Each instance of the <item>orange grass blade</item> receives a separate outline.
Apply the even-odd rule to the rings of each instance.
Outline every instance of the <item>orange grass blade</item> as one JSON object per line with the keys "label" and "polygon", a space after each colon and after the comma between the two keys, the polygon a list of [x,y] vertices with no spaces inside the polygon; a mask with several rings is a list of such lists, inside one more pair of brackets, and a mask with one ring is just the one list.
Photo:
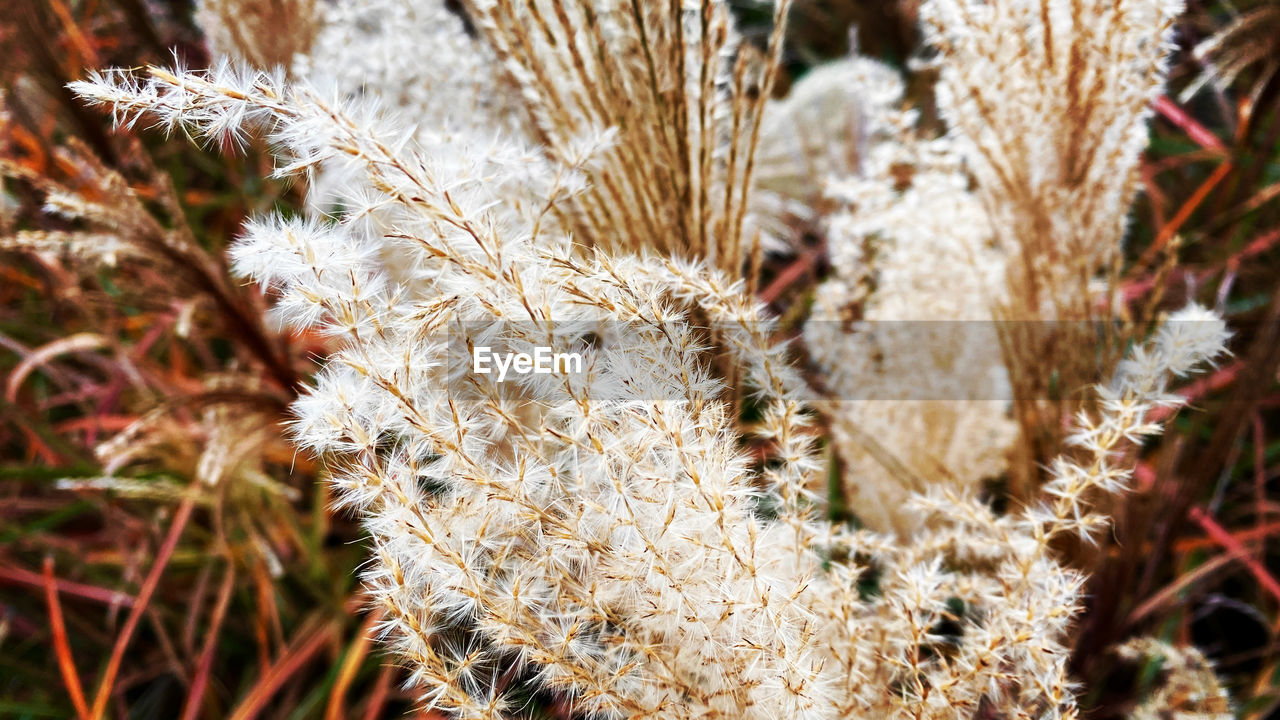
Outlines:
{"label": "orange grass blade", "polygon": [[1145,267],[1151,264],[1154,259],[1167,243],[1172,239],[1209,194],[1235,167],[1230,160],[1221,163],[1180,208],[1168,224],[1161,228],[1157,236],[1150,246],[1143,253],[1136,267]]}
{"label": "orange grass blade", "polygon": [[[1230,160],[1224,160],[1206,180],[1180,208],[1173,218],[1161,228],[1151,246],[1143,254],[1135,267],[1144,267],[1150,265],[1154,258],[1185,223],[1208,195],[1234,167]],[[1153,105],[1156,111],[1184,132],[1192,140],[1203,148],[1225,154],[1227,148],[1219,138],[1184,111],[1166,96],[1159,96]]]}
{"label": "orange grass blade", "polygon": [[43,566],[43,582],[57,661],[68,693],[77,713],[77,717],[83,720],[89,719],[89,709],[68,642],[53,571],[53,557],[46,557]]}
{"label": "orange grass blade", "polygon": [[263,710],[274,693],[317,653],[336,639],[338,627],[336,623],[330,622],[311,629],[305,628],[299,633],[299,637],[266,672],[231,716],[231,720],[252,720]]}
{"label": "orange grass blade", "polygon": [[100,62],[96,51],[77,25],[68,8],[61,0],[49,0],[49,4],[62,26],[71,44],[75,49],[78,56],[76,66],[96,67]]}
{"label": "orange grass blade", "polygon": [[382,616],[382,612],[376,608],[370,612],[359,628],[356,636],[343,662],[330,694],[324,720],[342,720],[348,716],[343,709],[345,695],[361,663],[367,655],[372,639],[372,629]]}

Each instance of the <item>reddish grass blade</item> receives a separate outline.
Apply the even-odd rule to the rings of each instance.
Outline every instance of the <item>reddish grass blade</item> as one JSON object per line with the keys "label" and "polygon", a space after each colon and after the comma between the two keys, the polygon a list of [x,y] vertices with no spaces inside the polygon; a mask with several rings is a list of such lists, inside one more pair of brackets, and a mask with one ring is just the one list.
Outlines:
{"label": "reddish grass blade", "polygon": [[[1224,160],[1181,207],[1170,221],[1159,229],[1157,236],[1138,261],[1135,267],[1147,267],[1190,217],[1210,193],[1234,167],[1230,160]],[[1205,149],[1226,154],[1227,148],[1221,140],[1165,96],[1159,96],[1154,103],[1155,110],[1185,133],[1192,140]]]}
{"label": "reddish grass blade", "polygon": [[208,680],[216,650],[219,633],[234,589],[235,574],[233,565],[228,565],[220,587],[203,647],[197,665],[197,669],[191,684],[182,715],[183,720],[196,720],[208,684]]}
{"label": "reddish grass blade", "polygon": [[1154,107],[1157,112],[1186,133],[1188,137],[1203,148],[1217,150],[1225,150],[1225,144],[1215,135],[1183,110],[1166,96],[1162,95],[1155,100]]}
{"label": "reddish grass blade", "polygon": [[[1266,232],[1255,238],[1229,257],[1226,263],[1229,266],[1233,265],[1238,267],[1242,262],[1269,251],[1280,243],[1280,228]],[[1155,285],[1156,279],[1152,273],[1143,277],[1124,283],[1121,289],[1122,300],[1126,303],[1132,303],[1150,292]],[[1215,267],[1196,272],[1185,270],[1180,274],[1183,278],[1194,278],[1195,283],[1204,283],[1221,268]]]}
{"label": "reddish grass blade", "polygon": [[[1183,397],[1187,405],[1193,404],[1199,399],[1212,392],[1218,391],[1232,384],[1244,368],[1244,362],[1236,361],[1221,368],[1209,375],[1197,379],[1178,390],[1177,394]],[[1149,414],[1151,422],[1159,422],[1169,417],[1177,412],[1179,408],[1174,407],[1161,406],[1153,409]]]}
{"label": "reddish grass blade", "polygon": [[[136,600],[129,594],[86,584],[59,579],[54,579],[55,587],[59,593],[66,594],[108,605],[117,605],[131,607]],[[41,575],[19,568],[0,566],[0,582],[7,582],[39,588],[43,587],[45,582]]]}
{"label": "reddish grass blade", "polygon": [[[1253,429],[1254,456],[1255,524],[1254,532],[1258,533],[1261,537],[1266,537],[1266,485],[1267,479],[1265,453],[1266,445],[1266,433],[1261,413],[1255,409],[1252,419]],[[1259,544],[1256,559],[1261,563],[1265,564],[1266,556],[1266,549],[1265,544]]]}
{"label": "reddish grass blade", "polygon": [[106,711],[106,707],[126,649],[170,559],[181,535],[191,516],[195,501],[195,494],[189,494],[180,505],[165,539],[147,576],[122,630],[117,639],[101,682],[95,695],[91,718],[95,720],[102,720]]}
{"label": "reddish grass blade", "polygon": [[39,291],[43,289],[39,281],[27,274],[18,270],[7,267],[0,267],[0,278],[8,282],[24,286],[29,289]]}
{"label": "reddish grass blade", "polygon": [[87,720],[89,716],[89,709],[72,655],[68,641],[53,571],[53,557],[46,557],[43,566],[43,583],[49,614],[54,646],[60,671],[69,696],[76,710],[77,716],[81,720]]}
{"label": "reddish grass blade", "polygon": [[1260,236],[1251,241],[1243,248],[1239,252],[1232,256],[1232,259],[1237,261],[1249,258],[1263,253],[1269,250],[1277,244],[1280,240],[1280,229],[1275,229]]}
{"label": "reddish grass blade", "polygon": [[390,692],[393,674],[396,670],[394,666],[384,666],[377,679],[362,720],[377,720],[382,716],[382,712]]}
{"label": "reddish grass blade", "polygon": [[1176,604],[1178,594],[1211,575],[1219,569],[1232,561],[1231,555],[1224,554],[1212,558],[1198,567],[1177,576],[1173,582],[1147,599],[1128,616],[1127,622],[1130,626],[1134,626],[1158,610]]}
{"label": "reddish grass blade", "polygon": [[1280,600],[1280,584],[1235,537],[1226,530],[1203,510],[1198,507],[1193,507],[1188,515],[1203,528],[1207,535],[1229,552],[1233,558],[1242,562],[1264,589]]}
{"label": "reddish grass blade", "polygon": [[759,295],[760,300],[766,304],[773,303],[784,291],[808,272],[816,265],[821,253],[819,248],[809,248],[781,271]]}
{"label": "reddish grass blade", "polygon": [[[1234,539],[1242,545],[1264,540],[1274,535],[1280,534],[1280,521],[1273,521],[1260,523],[1252,528],[1233,533]],[[1172,545],[1175,551],[1183,553],[1198,549],[1220,545],[1213,537],[1195,537],[1180,540]],[[1259,543],[1259,549],[1265,549],[1264,543]]]}

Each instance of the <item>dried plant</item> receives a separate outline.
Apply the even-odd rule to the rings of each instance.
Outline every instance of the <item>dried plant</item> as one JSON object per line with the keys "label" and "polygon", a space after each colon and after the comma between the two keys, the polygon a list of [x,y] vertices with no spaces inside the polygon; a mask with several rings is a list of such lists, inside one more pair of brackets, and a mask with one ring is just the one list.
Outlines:
{"label": "dried plant", "polygon": [[1117,648],[1117,655],[1129,661],[1153,661],[1158,663],[1157,685],[1150,693],[1131,713],[1132,720],[1154,720],[1165,717],[1203,718],[1207,720],[1226,720],[1232,717],[1230,701],[1218,680],[1211,665],[1197,649],[1173,646],[1150,638],[1137,638]]}
{"label": "dried plant", "polygon": [[[518,96],[500,81],[501,68],[494,52],[471,33],[464,17],[447,3],[404,0],[362,0],[323,5],[319,14],[319,28],[309,52],[295,56],[292,72],[311,86],[349,102],[377,108],[382,116],[434,142],[454,132],[461,137],[487,138],[496,144],[508,139],[527,142],[528,133]],[[342,173],[338,167],[327,167],[312,180],[308,201],[314,210],[328,211],[339,193],[338,187],[363,180],[361,173]]]}
{"label": "dried plant", "polygon": [[939,104],[953,137],[974,174],[1000,248],[1006,253],[1007,296],[996,308],[1022,436],[1012,468],[1016,495],[1033,494],[1041,464],[1052,456],[1061,438],[1062,418],[1082,402],[1071,394],[1098,377],[1100,363],[1077,348],[1097,346],[1100,319],[1104,335],[1116,307],[1107,279],[1115,270],[1138,181],[1138,158],[1147,141],[1147,121],[1163,80],[1174,20],[1183,7],[1178,0],[1130,0],[1115,2],[984,3],[973,0],[936,0],[922,5],[921,15],[927,39],[937,51]]}
{"label": "dried plant", "polygon": [[215,55],[231,58],[262,68],[291,67],[297,55],[307,53],[311,50],[321,23],[320,11],[315,0],[197,0],[194,18],[205,34],[206,41]]}
{"label": "dried plant", "polygon": [[[816,706],[818,666],[792,586],[775,576],[770,557],[796,544],[779,542],[751,515],[745,462],[725,436],[732,426],[713,396],[719,386],[694,363],[699,340],[659,298],[667,294],[741,327],[740,346],[765,387],[779,393],[767,426],[787,463],[771,473],[788,489],[807,463],[795,400],[778,386],[788,375],[762,342],[753,309],[712,278],[642,258],[577,258],[566,238],[531,237],[542,209],[531,205],[498,217],[487,194],[503,187],[492,176],[501,172],[516,187],[541,179],[551,199],[561,193],[560,174],[505,158],[487,158],[456,154],[449,173],[440,173],[438,147],[392,154],[395,143],[322,103],[272,84],[265,76],[156,74],[146,87],[81,86],[119,109],[169,110],[169,117],[221,133],[228,118],[269,120],[303,166],[350,154],[383,194],[366,198],[342,226],[273,222],[257,225],[235,256],[241,270],[281,290],[280,308],[294,324],[317,323],[345,343],[301,405],[298,436],[304,446],[338,456],[334,479],[348,503],[365,509],[380,561],[370,581],[428,699],[473,714],[504,707],[494,668],[533,662],[552,686],[581,697],[585,707],[603,712],[657,712],[686,704],[800,714]],[[576,341],[592,306],[611,323],[640,324],[595,358],[585,385],[523,386],[523,406],[502,386],[453,387],[441,361],[446,348],[428,331],[483,322],[474,344],[539,340],[563,350]],[[413,259],[432,280],[429,293],[415,293],[378,270],[377,250],[382,245],[399,246],[398,260]],[[422,587],[403,584],[404,573],[428,579],[451,557],[464,563]],[[716,657],[726,673],[701,682],[700,669]],[[580,575],[589,566],[613,581],[597,584]],[[682,560],[693,536],[707,555]],[[707,639],[703,647],[677,641],[693,634]],[[486,338],[511,321],[510,337]],[[793,696],[778,693],[780,682],[801,690]],[[424,485],[439,484],[438,498],[424,493]],[[654,575],[651,563],[671,563]],[[455,526],[448,539],[434,533]]]}
{"label": "dried plant", "polygon": [[[44,580],[60,670],[80,718],[105,718],[123,655],[187,523],[207,509],[211,548],[227,567],[182,717],[192,719],[224,709],[209,684],[218,627],[238,607],[235,574],[247,568],[257,586],[260,666],[270,668],[228,717],[261,713],[286,672],[322,652],[358,601],[368,614],[334,676],[326,717],[342,717],[371,633],[391,649],[423,714],[459,718],[1075,718],[1095,711],[1094,675],[1077,670],[1082,647],[1145,669],[1122,708],[1134,717],[1223,717],[1232,703],[1203,653],[1134,625],[1081,646],[1091,555],[1074,551],[1104,542],[1118,498],[1151,480],[1144,446],[1191,395],[1183,380],[1223,357],[1229,334],[1220,315],[1190,301],[1150,327],[1129,322],[1115,284],[1153,98],[1161,91],[1176,1],[900,2],[894,17],[921,19],[935,79],[942,126],[899,69],[853,54],[807,73],[780,100],[789,4],[736,10],[727,0],[466,0],[249,3],[201,0],[196,14],[214,57],[211,69],[98,70],[69,89],[126,129],[150,127],[229,151],[270,147],[277,179],[304,189],[294,212],[259,204],[222,261],[203,247],[183,213],[190,200],[127,134],[56,151],[51,172],[15,158],[23,138],[0,103],[0,170],[19,202],[0,192],[0,250],[17,250],[80,289],[101,272],[118,278],[132,304],[163,308],[177,342],[212,328],[238,339],[229,351],[203,352],[198,380],[160,374],[111,327],[28,348],[0,334],[18,356],[6,396],[38,395],[37,369],[70,398],[80,373],[50,363],[59,354],[121,368],[134,420],[93,441],[97,461],[56,488],[179,506],[89,707],[65,638],[50,561]],[[274,602],[293,549],[328,543],[323,504],[360,519],[369,548],[361,592],[343,586],[286,647]],[[578,371],[481,373],[480,351],[580,357]],[[317,465],[316,523],[304,532],[288,514]],[[363,716],[374,717],[393,675],[384,669]],[[815,282],[791,296],[775,289],[812,270]],[[75,16],[51,11],[74,37]],[[309,377],[299,350],[318,356]],[[124,159],[100,160],[119,142]]]}
{"label": "dried plant", "polygon": [[[47,403],[55,407],[69,407],[95,400],[102,406],[120,405],[137,417],[102,442],[89,441],[100,466],[92,476],[63,478],[56,484],[62,489],[220,508],[233,517],[233,523],[255,539],[256,558],[269,567],[279,566],[266,528],[245,511],[299,497],[298,489],[275,480],[268,468],[291,456],[278,424],[301,379],[286,341],[266,322],[261,305],[234,284],[220,258],[208,252],[196,239],[172,179],[152,165],[149,153],[135,138],[121,138],[120,143],[129,152],[131,180],[74,140],[53,154],[58,173],[41,174],[7,158],[0,161],[0,175],[42,199],[40,210],[55,230],[18,230],[0,236],[0,249],[27,253],[51,272],[64,273],[65,301],[75,304],[91,330],[57,339],[29,352],[6,379],[5,402],[14,403],[38,369],[59,375],[54,360],[74,354],[97,359],[90,378],[102,373],[110,378],[97,393],[91,380],[81,375]],[[145,349],[165,342],[190,343],[203,371],[198,378],[185,382],[154,366]],[[204,336],[222,332],[238,340],[228,359],[219,358],[204,344]],[[162,319],[141,333],[119,317],[123,306]],[[110,271],[123,288],[108,298],[88,280]]]}
{"label": "dried plant", "polygon": [[1241,14],[1230,23],[1196,46],[1193,54],[1205,67],[1200,80],[1188,86],[1183,93],[1184,99],[1192,96],[1207,83],[1211,83],[1221,91],[1235,82],[1240,75],[1251,67],[1259,66],[1259,72],[1248,95],[1252,103],[1257,103],[1267,84],[1280,70],[1280,57],[1277,53],[1277,39],[1280,35],[1280,8],[1264,3]]}
{"label": "dried plant", "polygon": [[[425,704],[464,718],[518,715],[530,692],[548,692],[576,712],[595,717],[950,717],[987,711],[1019,717],[1074,715],[1066,651],[1081,575],[1055,561],[1054,538],[1091,533],[1102,520],[1089,509],[1094,495],[1124,488],[1131,443],[1158,430],[1149,413],[1181,401],[1166,384],[1222,352],[1223,322],[1196,307],[1172,317],[1101,392],[1098,415],[1081,415],[1070,441],[1078,451],[1056,462],[1046,498],[1026,511],[997,516],[970,495],[935,488],[921,502],[922,523],[907,543],[821,521],[808,487],[819,468],[804,387],[757,304],[699,235],[742,232],[700,200],[701,169],[684,204],[673,202],[694,228],[675,245],[636,239],[634,225],[600,221],[613,165],[644,146],[581,120],[547,120],[535,111],[577,112],[527,87],[541,144],[495,143],[483,131],[435,134],[390,127],[364,105],[273,76],[221,66],[207,73],[151,69],[145,78],[109,72],[74,88],[130,125],[143,117],[215,140],[265,132],[282,153],[281,176],[336,169],[363,179],[333,187],[341,212],[333,219],[264,218],[251,223],[232,253],[237,270],[271,289],[282,321],[330,335],[336,348],[296,407],[295,441],[324,458],[340,502],[362,514],[374,550],[365,581],[383,615],[382,632],[404,659]],[[586,355],[586,373],[561,376],[522,375],[505,383],[460,367],[451,347],[522,348],[538,345]],[[718,52],[719,7],[639,22],[671,39],[691,18]],[[760,420],[743,427],[726,402],[726,382],[735,376],[759,394]],[[955,185],[954,165],[937,167],[921,144],[920,187]],[[638,218],[662,207],[625,194],[608,208]],[[519,41],[518,30],[493,11],[486,32]],[[738,442],[745,432],[768,442],[763,463]],[[537,60],[507,58],[534,77],[563,48]],[[750,162],[744,159],[723,186],[750,187]],[[708,371],[715,353],[728,358],[740,376]],[[693,56],[716,57],[698,42],[687,41]],[[731,133],[725,172],[743,135]]]}
{"label": "dried plant", "polygon": [[[960,493],[978,491],[982,480],[1001,474],[1015,431],[1007,416],[1008,383],[991,316],[1003,293],[1004,255],[992,249],[993,231],[981,204],[971,191],[962,161],[949,141],[923,139],[915,128],[915,113],[902,110],[903,84],[894,70],[863,59],[859,73],[846,73],[845,80],[862,80],[839,90],[863,97],[857,163],[829,181],[826,201],[835,207],[824,219],[833,273],[817,290],[805,330],[806,349],[821,371],[834,447],[844,465],[841,472],[844,494],[859,519],[875,529],[910,534],[918,524],[907,498],[930,488],[948,486]],[[795,90],[803,96],[820,91],[807,89],[808,77]]]}
{"label": "dried plant", "polygon": [[[131,282],[133,292],[152,301],[172,303],[181,318],[180,328],[189,328],[196,318],[211,317],[241,337],[263,370],[262,376],[271,378],[278,389],[290,390],[299,378],[281,344],[264,323],[260,310],[239,293],[227,278],[220,260],[203,249],[193,236],[170,178],[149,165],[147,154],[136,144],[132,146],[138,170],[146,176],[146,184],[137,189],[80,143],[72,142],[68,148],[57,150],[56,157],[68,176],[65,181],[39,175],[16,163],[0,160],[0,176],[26,183],[44,198],[42,212],[63,222],[64,230],[19,230],[0,238],[0,249],[34,252],[50,263],[66,263],[79,273],[92,273],[101,268],[127,264],[133,272],[143,268]],[[147,203],[154,202],[158,212]]]}
{"label": "dried plant", "polygon": [[853,55],[815,67],[799,82],[794,85],[786,97],[765,107],[752,210],[769,236],[786,242],[800,228],[816,225],[829,208],[825,189],[832,180],[854,176],[870,161],[865,155],[873,142],[893,141],[884,135],[898,128],[886,127],[887,117],[902,102],[903,84],[895,71],[869,58]]}
{"label": "dried plant", "polygon": [[571,165],[584,137],[607,135],[611,144],[587,174],[593,182],[567,205],[571,210],[570,227],[586,242],[610,251],[642,248],[700,258],[736,277],[743,272],[743,262],[760,255],[760,240],[748,213],[764,104],[774,86],[787,1],[776,3],[776,27],[764,54],[737,38],[727,4],[708,0],[688,9],[683,3],[638,3],[476,2],[471,13],[523,96],[534,138],[552,158]]}

